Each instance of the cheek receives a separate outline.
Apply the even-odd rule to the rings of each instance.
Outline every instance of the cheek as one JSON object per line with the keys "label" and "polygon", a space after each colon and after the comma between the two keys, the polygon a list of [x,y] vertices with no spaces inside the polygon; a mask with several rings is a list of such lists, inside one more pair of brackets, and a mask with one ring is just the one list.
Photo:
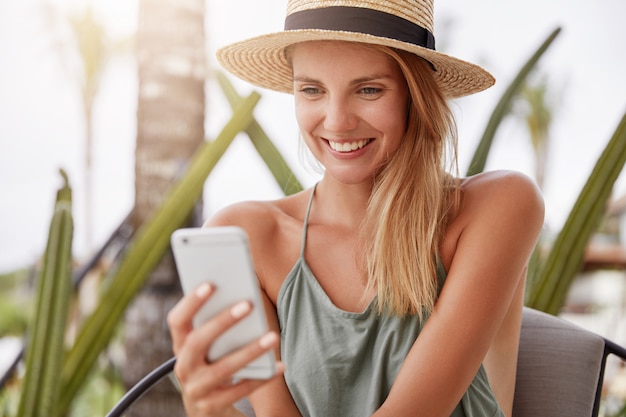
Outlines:
{"label": "cheek", "polygon": [[408,126],[409,110],[409,103],[408,99],[398,104],[400,105],[395,106],[394,112],[395,116],[394,120],[395,126],[402,136],[406,131]]}
{"label": "cheek", "polygon": [[309,103],[297,100],[295,102],[295,112],[296,120],[302,132],[310,131],[316,124],[316,113],[312,105]]}
{"label": "cheek", "polygon": [[384,127],[390,146],[395,147],[399,146],[403,139],[405,135],[407,128],[407,118],[404,110],[399,109],[394,115],[389,114]]}
{"label": "cheek", "polygon": [[370,115],[371,119],[369,120],[376,120],[376,125],[383,131],[392,137],[403,136],[407,128],[407,117],[408,111],[406,106],[392,103],[387,106],[378,109],[378,111]]}

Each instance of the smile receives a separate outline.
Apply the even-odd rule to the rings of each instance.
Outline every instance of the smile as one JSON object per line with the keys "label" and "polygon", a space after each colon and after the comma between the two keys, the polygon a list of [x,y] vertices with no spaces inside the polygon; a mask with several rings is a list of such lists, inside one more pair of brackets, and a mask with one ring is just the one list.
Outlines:
{"label": "smile", "polygon": [[371,142],[372,139],[363,139],[358,141],[348,142],[336,142],[328,140],[329,145],[334,151],[341,152],[350,152],[361,149]]}

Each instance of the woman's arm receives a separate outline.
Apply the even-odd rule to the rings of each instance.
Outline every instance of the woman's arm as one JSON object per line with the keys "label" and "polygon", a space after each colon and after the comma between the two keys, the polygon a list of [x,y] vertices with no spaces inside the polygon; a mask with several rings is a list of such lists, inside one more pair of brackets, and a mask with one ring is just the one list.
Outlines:
{"label": "woman's arm", "polygon": [[502,410],[506,416],[511,416],[512,414],[518,358],[520,334],[522,319],[522,309],[524,302],[524,294],[527,269],[524,269],[520,277],[518,286],[512,302],[499,330],[486,355],[483,364],[488,375],[491,387]]}
{"label": "woman's arm", "polygon": [[[449,416],[460,400],[495,341],[505,344],[498,336],[511,337],[516,344],[518,335],[514,332],[501,331],[507,320],[516,321],[510,310],[519,296],[527,263],[543,223],[543,202],[534,184],[523,175],[505,172],[496,172],[471,178],[464,183],[461,209],[452,227],[458,227],[452,247],[448,254],[447,265],[448,273],[444,287],[431,315],[409,353],[387,399],[375,416],[411,416],[417,413],[428,417]],[[516,354],[509,358],[515,362]]]}

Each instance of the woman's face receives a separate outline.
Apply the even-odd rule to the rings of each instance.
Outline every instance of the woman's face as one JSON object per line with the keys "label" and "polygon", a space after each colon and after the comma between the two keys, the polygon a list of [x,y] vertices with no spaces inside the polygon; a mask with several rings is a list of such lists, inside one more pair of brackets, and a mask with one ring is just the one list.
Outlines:
{"label": "woman's face", "polygon": [[404,77],[396,62],[386,54],[354,43],[328,41],[297,44],[291,51],[294,79],[294,90],[296,115],[304,140],[313,154],[325,168],[326,175],[330,175],[342,183],[355,184],[366,181],[370,182],[372,177],[398,148],[405,132],[409,97]]}

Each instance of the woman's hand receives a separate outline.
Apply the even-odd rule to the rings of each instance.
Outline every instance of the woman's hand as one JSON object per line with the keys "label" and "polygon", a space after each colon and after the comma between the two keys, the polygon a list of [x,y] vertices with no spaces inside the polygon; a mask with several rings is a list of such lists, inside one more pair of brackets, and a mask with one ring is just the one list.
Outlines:
{"label": "woman's hand", "polygon": [[[181,386],[184,405],[189,417],[214,417],[242,416],[232,405],[270,380],[244,380],[233,382],[232,376],[243,367],[267,351],[276,348],[279,342],[279,336],[274,332],[269,332],[258,340],[212,363],[208,363],[206,355],[213,342],[228,329],[250,313],[252,306],[249,302],[243,301],[222,312],[196,329],[193,328],[192,319],[204,303],[212,296],[214,289],[208,284],[202,284],[194,292],[184,296],[169,313],[167,321],[173,340],[173,351],[177,358],[174,372]],[[282,375],[282,364],[277,363],[277,377]]]}

